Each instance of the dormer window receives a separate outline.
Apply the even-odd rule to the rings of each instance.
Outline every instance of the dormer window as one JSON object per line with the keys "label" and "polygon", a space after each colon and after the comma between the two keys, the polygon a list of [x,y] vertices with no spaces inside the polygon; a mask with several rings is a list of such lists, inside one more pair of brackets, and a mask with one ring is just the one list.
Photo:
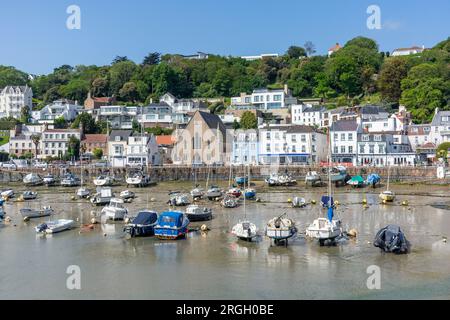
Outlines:
{"label": "dormer window", "polygon": [[121,137],[120,136],[116,136],[115,139],[116,142],[120,142],[121,141]]}

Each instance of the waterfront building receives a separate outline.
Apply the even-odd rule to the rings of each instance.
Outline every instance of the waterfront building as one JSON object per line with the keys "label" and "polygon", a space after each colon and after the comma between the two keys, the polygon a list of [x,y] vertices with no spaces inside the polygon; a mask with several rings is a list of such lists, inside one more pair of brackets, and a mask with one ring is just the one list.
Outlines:
{"label": "waterfront building", "polygon": [[349,164],[353,165],[357,165],[357,141],[358,135],[361,131],[361,125],[359,120],[340,120],[332,123],[330,128],[331,144],[332,162]]}
{"label": "waterfront building", "polygon": [[[9,154],[18,157],[24,156],[28,154],[32,154],[35,158],[36,153],[40,154],[40,141],[43,131],[45,127],[41,125],[33,125],[17,124],[14,128],[10,130],[9,135]],[[39,141],[37,148],[33,140],[33,136],[37,136]]]}
{"label": "waterfront building", "polygon": [[83,108],[83,107],[74,102],[64,99],[60,99],[62,100],[57,100],[41,109],[42,110],[34,111],[32,113],[32,119],[37,122],[42,123],[53,123],[55,119],[59,118],[63,118],[67,121],[73,121]]}
{"label": "waterfront building", "polygon": [[233,140],[231,162],[234,165],[256,165],[259,163],[259,159],[258,154],[259,154],[258,131],[253,129],[247,130],[239,129],[234,131],[233,135]]}
{"label": "waterfront building", "polygon": [[67,154],[69,150],[71,137],[73,137],[80,140],[81,135],[81,131],[78,129],[51,129],[47,126],[42,133],[41,137],[40,146],[41,152],[38,158],[56,157],[60,158]]}
{"label": "waterfront building", "polygon": [[226,129],[220,118],[217,115],[197,110],[184,129],[176,130],[176,143],[174,147],[173,160],[174,164],[195,165],[225,164],[229,159],[227,158],[226,133]]}
{"label": "waterfront building", "polygon": [[157,136],[156,137],[156,142],[158,146],[161,159],[160,160],[160,161],[162,165],[167,164],[171,164],[172,162],[172,154],[175,143],[175,139],[173,135],[159,135]]}
{"label": "waterfront building", "polygon": [[431,128],[430,137],[432,142],[437,146],[444,142],[450,142],[450,111],[444,111],[436,108],[431,124]]}
{"label": "waterfront building", "polygon": [[22,112],[22,108],[26,107],[31,115],[32,107],[32,101],[33,93],[31,88],[27,86],[7,86],[0,90],[0,118],[11,117],[18,119],[21,117]]}
{"label": "waterfront building", "polygon": [[325,127],[329,127],[330,123],[330,117],[331,113],[327,109],[326,107],[320,105],[300,104],[296,104],[291,106],[291,118],[292,124],[303,125],[315,126],[321,128]]}
{"label": "waterfront building", "polygon": [[114,129],[116,130],[112,130],[108,138],[108,157],[111,167],[125,167],[127,162],[127,155],[126,151],[127,151],[128,140],[134,131],[130,130],[120,130]]}
{"label": "waterfront building", "polygon": [[327,137],[323,132],[311,126],[297,125],[280,125],[276,126],[267,126],[259,128],[259,163],[264,164],[315,164],[326,160],[327,150]]}
{"label": "waterfront building", "polygon": [[257,55],[245,56],[241,56],[240,58],[245,60],[247,61],[251,61],[260,60],[266,58],[278,58],[279,56],[279,54],[275,53],[268,53],[264,54]]}
{"label": "waterfront building", "polygon": [[418,147],[422,146],[433,141],[430,135],[431,133],[431,124],[413,124],[408,126],[407,131],[407,136],[410,144],[413,151],[416,151]]}
{"label": "waterfront building", "polygon": [[160,165],[160,155],[158,145],[155,136],[152,134],[144,133],[146,134],[140,134],[134,133],[128,136],[128,138],[125,150],[126,160],[126,165],[132,167],[139,166]]}
{"label": "waterfront building", "polygon": [[101,149],[104,158],[108,155],[108,135],[106,134],[84,134],[81,143],[81,148],[84,149],[84,155],[94,156],[93,155],[94,151],[97,149]]}

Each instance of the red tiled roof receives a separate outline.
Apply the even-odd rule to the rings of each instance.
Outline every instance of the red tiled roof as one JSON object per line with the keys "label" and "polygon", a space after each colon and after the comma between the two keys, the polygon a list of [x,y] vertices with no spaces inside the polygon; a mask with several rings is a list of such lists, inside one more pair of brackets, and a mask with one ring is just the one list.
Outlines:
{"label": "red tiled roof", "polygon": [[106,143],[108,138],[108,135],[104,134],[86,134],[85,137],[86,138],[82,141],[85,143]]}
{"label": "red tiled roof", "polygon": [[341,47],[338,42],[337,44],[336,42],[336,45],[330,48],[329,51],[333,51],[333,52],[338,50],[342,48]]}
{"label": "red tiled roof", "polygon": [[111,97],[93,97],[93,100],[96,102],[101,102],[105,103],[109,102],[113,100]]}
{"label": "red tiled roof", "polygon": [[160,136],[156,136],[156,141],[158,145],[171,145],[175,143],[175,138],[170,135],[158,135]]}

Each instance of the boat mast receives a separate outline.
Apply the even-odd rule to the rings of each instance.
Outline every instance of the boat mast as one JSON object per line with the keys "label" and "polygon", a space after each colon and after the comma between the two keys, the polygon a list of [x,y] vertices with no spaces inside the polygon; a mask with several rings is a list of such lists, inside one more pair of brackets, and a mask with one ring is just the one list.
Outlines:
{"label": "boat mast", "polygon": [[329,200],[328,198],[329,203],[329,207],[331,207],[332,203],[331,198],[331,174],[330,172],[331,168],[330,163],[331,165],[331,133],[329,129],[328,132],[328,156],[327,154],[328,162],[328,194]]}
{"label": "boat mast", "polygon": [[390,177],[390,166],[388,166],[388,176],[387,187],[386,191],[389,191]]}
{"label": "boat mast", "polygon": [[245,165],[244,168],[244,184],[243,182],[244,190],[244,218],[246,221],[246,203],[245,188]]}

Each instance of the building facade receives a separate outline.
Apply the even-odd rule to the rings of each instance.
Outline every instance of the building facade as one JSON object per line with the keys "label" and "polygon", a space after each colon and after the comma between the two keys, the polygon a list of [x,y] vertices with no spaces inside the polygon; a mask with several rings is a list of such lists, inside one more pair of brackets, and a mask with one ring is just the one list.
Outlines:
{"label": "building facade", "polygon": [[357,163],[357,143],[358,135],[361,131],[361,126],[359,122],[355,120],[340,120],[333,123],[330,129],[331,142],[332,162],[349,164],[356,165]]}
{"label": "building facade", "polygon": [[31,114],[32,106],[33,106],[32,101],[33,93],[31,88],[27,86],[7,86],[0,91],[0,118],[8,117],[12,117],[17,119],[21,118],[22,110],[24,107],[28,109],[29,114]]}
{"label": "building facade", "polygon": [[232,165],[257,165],[259,162],[259,147],[258,130],[244,130],[240,129],[233,132],[233,143],[231,161]]}

